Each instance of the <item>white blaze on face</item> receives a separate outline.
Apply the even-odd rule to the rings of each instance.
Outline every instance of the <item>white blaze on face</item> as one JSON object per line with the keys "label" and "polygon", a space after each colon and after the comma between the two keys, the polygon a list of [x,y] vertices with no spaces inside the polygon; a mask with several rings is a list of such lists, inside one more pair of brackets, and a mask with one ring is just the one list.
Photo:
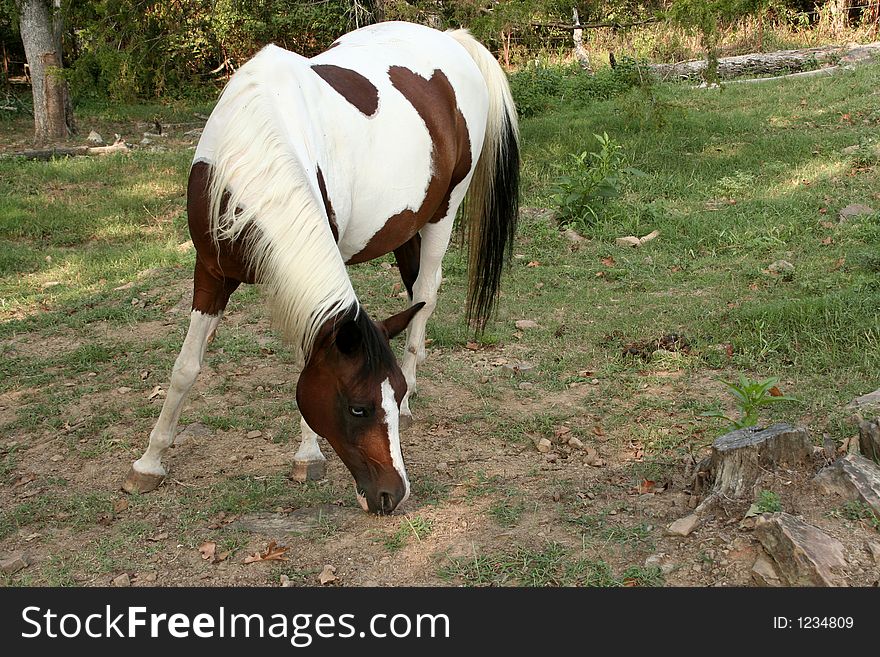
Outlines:
{"label": "white blaze on face", "polygon": [[389,379],[385,379],[381,385],[382,399],[382,406],[385,416],[391,456],[393,465],[403,481],[405,488],[405,494],[398,504],[402,504],[408,497],[410,493],[410,485],[406,473],[401,450],[399,434],[399,410],[396,400],[394,390]]}

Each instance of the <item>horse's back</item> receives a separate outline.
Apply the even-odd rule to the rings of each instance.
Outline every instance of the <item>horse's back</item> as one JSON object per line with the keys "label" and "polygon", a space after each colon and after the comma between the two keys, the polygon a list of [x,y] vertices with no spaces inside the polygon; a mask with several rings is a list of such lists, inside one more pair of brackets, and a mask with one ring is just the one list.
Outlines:
{"label": "horse's back", "polygon": [[[388,252],[410,237],[425,223],[439,218],[451,190],[473,169],[482,148],[489,95],[479,70],[464,48],[449,35],[427,27],[408,23],[390,22],[366,27],[342,36],[325,52],[310,60],[272,45],[266,47],[234,74],[205,127],[193,161],[214,162],[215,147],[225,131],[248,130],[248,125],[234,125],[249,113],[243,111],[259,92],[263,103],[271,103],[279,132],[302,167],[301,179],[330,219],[341,256],[347,261],[363,261]],[[391,238],[373,239],[389,222],[394,228]]]}

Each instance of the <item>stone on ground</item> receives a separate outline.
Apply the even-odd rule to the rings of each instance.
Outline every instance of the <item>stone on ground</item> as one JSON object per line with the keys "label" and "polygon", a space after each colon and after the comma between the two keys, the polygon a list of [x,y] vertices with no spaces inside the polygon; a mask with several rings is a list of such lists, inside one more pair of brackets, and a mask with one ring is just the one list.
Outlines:
{"label": "stone on ground", "polygon": [[838,495],[849,501],[860,501],[868,505],[876,514],[880,515],[880,466],[865,457],[854,454],[848,454],[821,470],[816,476],[813,481],[822,493],[830,495]]}
{"label": "stone on ground", "polygon": [[[843,545],[819,529],[787,513],[781,512],[759,516],[756,523],[755,534],[765,551],[768,564],[757,564],[761,573],[765,573],[770,566],[783,586],[846,586],[844,575],[846,562]],[[772,578],[767,574],[759,574],[765,583],[769,583]]]}

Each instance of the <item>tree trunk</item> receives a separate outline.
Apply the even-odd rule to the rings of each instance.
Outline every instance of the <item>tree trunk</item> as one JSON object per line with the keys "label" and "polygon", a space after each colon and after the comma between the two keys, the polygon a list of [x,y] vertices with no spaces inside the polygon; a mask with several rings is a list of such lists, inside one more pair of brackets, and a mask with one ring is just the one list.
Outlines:
{"label": "tree trunk", "polygon": [[20,0],[20,31],[31,75],[35,126],[35,141],[40,143],[67,138],[73,131],[73,119],[66,82],[56,74],[62,67],[60,44],[60,0],[55,0],[54,12],[48,0]]}
{"label": "tree trunk", "polygon": [[573,32],[574,53],[582,69],[588,73],[592,73],[592,69],[590,64],[589,55],[583,44],[583,31],[580,27],[579,15],[577,8],[572,8],[573,18],[575,28]]}

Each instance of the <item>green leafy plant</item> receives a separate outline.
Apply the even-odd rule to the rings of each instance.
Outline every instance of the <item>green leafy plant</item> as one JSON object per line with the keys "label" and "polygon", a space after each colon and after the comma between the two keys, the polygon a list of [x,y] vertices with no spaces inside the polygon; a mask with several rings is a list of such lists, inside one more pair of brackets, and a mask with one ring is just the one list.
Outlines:
{"label": "green leafy plant", "polygon": [[763,513],[773,513],[782,511],[781,501],[779,497],[775,492],[768,490],[761,490],[757,499],[750,507],[744,517],[749,517],[756,516]]}
{"label": "green leafy plant", "polygon": [[757,425],[759,421],[759,412],[763,407],[783,401],[796,401],[796,398],[784,395],[779,390],[777,386],[779,382],[778,378],[772,376],[762,381],[752,380],[740,374],[738,383],[722,381],[729,389],[734,398],[740,413],[739,418],[733,419],[720,411],[716,410],[703,413],[703,417],[715,417],[723,419],[730,423],[730,429],[740,429]]}
{"label": "green leafy plant", "polygon": [[561,174],[554,182],[551,192],[558,219],[562,225],[581,229],[585,229],[599,218],[604,203],[620,194],[621,177],[628,174],[645,175],[636,169],[624,167],[625,159],[622,146],[603,132],[603,135],[593,134],[599,145],[599,151],[585,151],[575,154],[569,154],[569,160],[561,167]]}

